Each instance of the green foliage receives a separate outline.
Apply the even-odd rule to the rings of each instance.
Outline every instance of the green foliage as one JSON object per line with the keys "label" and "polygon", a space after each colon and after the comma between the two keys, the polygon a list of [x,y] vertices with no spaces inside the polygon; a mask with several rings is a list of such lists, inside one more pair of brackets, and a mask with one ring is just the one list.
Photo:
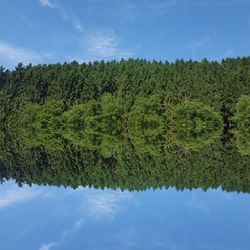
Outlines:
{"label": "green foliage", "polygon": [[[114,135],[122,132],[122,119],[123,111],[122,107],[114,97],[110,94],[106,92],[98,101],[92,100],[86,103],[73,106],[69,111],[65,112],[62,116],[63,124],[64,122],[63,136],[74,144],[80,146],[90,148],[96,148],[97,141],[100,142],[100,150],[105,153],[103,155],[108,155],[110,150],[115,151],[111,148],[115,148],[117,143],[119,144],[119,139]],[[110,142],[110,146],[107,145],[108,140]]]}
{"label": "green foliage", "polygon": [[92,117],[94,117],[98,113],[100,109],[99,104],[94,100],[92,100],[86,103],[75,105],[70,109],[62,115],[62,120],[64,125],[64,129],[69,130],[87,131],[87,130],[91,129],[91,125]]}
{"label": "green foliage", "polygon": [[134,146],[136,151],[140,154],[145,154],[153,156],[157,156],[160,154],[161,138],[162,134],[164,131],[164,111],[160,96],[158,95],[153,95],[147,98],[145,97],[139,97],[135,102],[128,114],[128,130],[130,139]]}
{"label": "green foliage", "polygon": [[236,124],[236,128],[234,129],[233,130],[236,140],[235,140],[237,148],[242,155],[250,155],[250,96],[244,95],[239,98],[239,99],[236,105],[236,111],[233,120]]}
{"label": "green foliage", "polygon": [[109,158],[116,155],[120,153],[121,148],[123,144],[123,140],[117,136],[103,135],[101,141],[101,142],[98,148],[97,148],[101,155],[106,158]]}
{"label": "green foliage", "polygon": [[18,137],[22,139],[26,144],[30,145],[37,146],[39,145],[39,140],[37,139],[37,135],[34,126],[34,124],[36,121],[38,113],[41,111],[42,106],[37,104],[29,104],[25,106],[18,112],[17,121],[17,125]]}
{"label": "green foliage", "polygon": [[[0,145],[0,163],[1,169],[0,176],[0,180],[13,179],[20,185],[26,183],[30,185],[34,183],[40,185],[69,186],[73,188],[80,186],[100,188],[104,188],[136,190],[144,190],[148,188],[165,188],[174,187],[178,190],[200,188],[204,189],[221,187],[226,191],[250,192],[249,178],[250,174],[250,156],[242,157],[229,142],[223,146],[218,142],[217,144],[209,145],[197,151],[180,151],[177,153],[163,153],[156,157],[152,157],[148,155],[139,155],[132,145],[125,139],[122,144],[115,142],[112,147],[105,152],[105,146],[110,147],[112,138],[108,138],[100,149],[99,142],[95,144],[96,149],[91,149],[84,147],[80,147],[70,144],[66,144],[63,150],[51,150],[40,146],[28,148],[18,142],[15,137],[11,137],[5,133],[4,145]],[[97,150],[98,146],[100,151]]]}
{"label": "green foliage", "polygon": [[132,136],[148,137],[153,138],[157,136],[162,133],[164,128],[163,125],[164,124],[162,114],[163,116],[163,107],[160,100],[159,96],[155,95],[148,98],[144,97],[138,98],[135,102],[131,109],[131,110],[128,115],[128,123],[129,131]]}
{"label": "green foliage", "polygon": [[36,104],[29,104],[23,107],[20,111],[17,118],[18,127],[18,131],[19,137],[23,140],[29,145],[36,146],[43,145],[51,149],[56,149],[61,147],[63,143],[60,135],[61,126],[62,128],[61,116],[64,110],[64,106],[62,101],[51,100],[42,105]]}
{"label": "green foliage", "polygon": [[191,101],[186,101],[181,104],[174,106],[170,116],[169,117],[169,127],[170,131],[166,136],[173,139],[174,143],[187,149],[198,149],[215,141],[215,139],[219,138],[222,133],[223,127],[223,123],[222,118],[219,113],[215,112],[212,108],[199,102],[194,100],[189,100]]}
{"label": "green foliage", "polygon": [[123,110],[117,99],[113,97],[110,93],[105,93],[98,101],[92,100],[86,103],[73,106],[70,110],[66,112],[62,115],[62,119],[64,124],[63,137],[69,140],[72,144],[94,150],[99,150],[104,157],[110,157],[117,152],[121,144],[121,141],[118,136],[114,135],[121,133],[122,129],[122,120]]}
{"label": "green foliage", "polygon": [[5,119],[5,113],[3,107],[0,106],[0,124],[3,124]]}
{"label": "green foliage", "polygon": [[62,128],[61,116],[64,110],[64,105],[62,101],[54,100],[50,100],[41,106],[41,110],[38,112],[34,123],[33,124],[34,129],[35,129],[38,140],[40,143],[52,149],[56,148],[61,147],[63,143],[60,134],[61,126]]}
{"label": "green foliage", "polygon": [[121,131],[121,119],[123,112],[122,106],[118,102],[111,94],[105,94],[98,100],[91,100],[86,103],[73,106],[70,110],[64,113],[62,118],[64,122],[66,128],[73,129],[96,132],[103,132],[116,133]]}
{"label": "green foliage", "polygon": [[70,143],[76,146],[78,146],[90,149],[96,149],[96,144],[97,146],[99,142],[100,144],[100,140],[99,137],[94,134],[81,131],[73,130],[69,130],[65,131],[64,129],[63,134],[63,138],[67,139]]}
{"label": "green foliage", "polygon": [[99,114],[93,118],[93,122],[95,125],[96,130],[99,132],[111,134],[117,134],[121,133],[123,124],[122,125],[123,119],[123,115],[124,111],[122,106],[117,99],[109,93],[104,93],[106,94],[102,95],[99,101],[100,109]]}
{"label": "green foliage", "polygon": [[[203,60],[201,62],[178,60],[174,63],[130,59],[126,60],[106,62],[94,62],[80,64],[76,62],[50,65],[24,66],[20,64],[12,71],[0,68],[0,129],[3,133],[0,137],[0,153],[1,177],[5,179],[14,178],[19,184],[30,183],[70,186],[74,188],[78,186],[108,187],[135,190],[142,190],[147,188],[168,187],[174,186],[178,189],[200,187],[204,189],[221,186],[227,190],[250,192],[249,179],[250,174],[249,153],[249,100],[244,96],[237,102],[241,95],[250,95],[250,57],[232,59],[228,58],[220,63]],[[232,120],[237,125],[233,130],[239,154],[230,142],[230,121],[236,106],[236,114]],[[224,123],[224,133],[219,141],[223,128],[222,116]]]}
{"label": "green foliage", "polygon": [[245,57],[239,58],[239,57],[235,59],[229,58],[222,60],[221,67],[221,79],[220,83],[221,101],[226,117],[227,115],[230,119],[233,114],[236,104],[239,98],[243,95],[250,95],[250,74],[249,69],[250,61],[250,57]]}

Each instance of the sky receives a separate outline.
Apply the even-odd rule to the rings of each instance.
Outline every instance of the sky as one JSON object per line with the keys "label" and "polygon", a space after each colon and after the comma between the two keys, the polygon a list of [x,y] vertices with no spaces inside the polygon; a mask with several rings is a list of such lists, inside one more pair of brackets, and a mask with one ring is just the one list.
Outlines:
{"label": "sky", "polygon": [[250,243],[250,222],[249,211],[250,203],[249,194],[226,193],[220,189],[205,192],[200,189],[191,191],[187,190],[177,192],[175,189],[161,190],[149,190],[142,192],[126,192],[107,190],[99,190],[84,188],[73,189],[60,187],[28,186],[18,187],[13,181],[2,184],[0,191],[0,220],[1,250],[12,250],[20,249],[31,250],[78,250],[82,249],[89,250],[142,250],[248,250]]}
{"label": "sky", "polygon": [[76,60],[80,62],[86,62],[96,60],[108,60],[125,58],[141,58],[149,60],[175,61],[176,59],[195,60],[201,60],[205,58],[209,60],[220,60],[226,57],[249,56],[250,52],[250,0],[109,0],[13,0],[7,1],[1,0],[0,17],[0,64],[7,68],[13,68],[20,62],[26,64],[55,63]]}

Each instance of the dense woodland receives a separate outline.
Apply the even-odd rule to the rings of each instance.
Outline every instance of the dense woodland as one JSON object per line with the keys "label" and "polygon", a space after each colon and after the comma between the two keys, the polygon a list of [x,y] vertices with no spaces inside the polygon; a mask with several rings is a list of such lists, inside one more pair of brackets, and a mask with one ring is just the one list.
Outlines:
{"label": "dense woodland", "polygon": [[0,180],[15,179],[21,186],[23,183],[77,187],[82,186],[118,188],[132,190],[143,190],[147,188],[175,187],[179,189],[200,187],[204,189],[220,187],[228,191],[250,192],[250,57],[231,59],[225,59],[221,63],[204,60],[200,62],[178,60],[174,63],[139,60],[104,61],[80,64],[76,62],[50,65],[24,66],[20,64],[12,71],[0,67]]}

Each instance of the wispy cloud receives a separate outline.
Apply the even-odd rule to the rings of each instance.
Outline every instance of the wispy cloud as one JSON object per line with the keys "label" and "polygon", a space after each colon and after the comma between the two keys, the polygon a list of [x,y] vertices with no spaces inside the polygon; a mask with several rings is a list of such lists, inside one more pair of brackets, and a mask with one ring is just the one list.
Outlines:
{"label": "wispy cloud", "polygon": [[84,45],[86,46],[87,50],[87,54],[92,57],[98,59],[123,58],[121,57],[126,58],[132,56],[132,52],[130,50],[122,49],[120,46],[121,41],[120,40],[115,34],[112,30],[109,34],[100,32],[93,33],[86,36],[84,40]]}
{"label": "wispy cloud", "polygon": [[215,6],[222,5],[227,6],[243,4],[250,4],[250,1],[248,0],[199,0],[194,3],[194,4],[198,6]]}
{"label": "wispy cloud", "polygon": [[58,246],[58,243],[54,242],[50,242],[46,244],[44,244],[38,249],[41,250],[49,250],[54,247]]}
{"label": "wispy cloud", "polygon": [[20,11],[18,10],[17,9],[15,13],[16,15],[16,16],[20,18],[21,21],[25,23],[25,25],[30,27],[31,28],[35,28],[36,26],[33,20],[28,17],[28,16],[24,14]]}
{"label": "wispy cloud", "polygon": [[187,49],[189,53],[189,57],[193,59],[198,60],[205,58],[209,59],[210,60],[216,60],[220,61],[222,58],[234,56],[235,52],[232,48],[227,48],[221,44],[220,43],[216,38],[214,35],[203,35],[205,36],[199,38],[195,40],[191,40],[187,43],[186,44],[186,49]]}
{"label": "wispy cloud", "polygon": [[84,225],[85,224],[85,220],[82,218],[77,219],[75,222],[74,222],[71,230],[69,231],[73,232],[76,232],[80,230]]}
{"label": "wispy cloud", "polygon": [[82,218],[80,218],[73,222],[73,223],[70,227],[62,231],[61,236],[57,241],[51,241],[47,243],[42,244],[39,248],[39,250],[49,250],[53,248],[60,247],[67,239],[69,237],[73,235],[78,233],[85,224],[85,220]]}
{"label": "wispy cloud", "polygon": [[187,207],[191,209],[192,210],[200,211],[201,212],[207,215],[210,215],[210,210],[209,206],[205,204],[200,201],[196,200],[192,200],[188,202],[187,203]]}
{"label": "wispy cloud", "polygon": [[118,191],[114,192],[105,191],[87,190],[83,188],[78,189],[73,191],[69,189],[68,195],[77,195],[79,198],[79,194],[84,200],[83,203],[77,211],[79,216],[72,222],[70,226],[62,230],[60,236],[57,240],[52,240],[47,243],[42,244],[38,249],[41,250],[49,250],[53,248],[60,248],[66,241],[70,240],[73,236],[77,235],[86,224],[93,221],[105,219],[113,220],[115,217],[121,210],[122,201],[127,201],[132,199],[132,195],[130,193]]}
{"label": "wispy cloud", "polygon": [[120,206],[121,202],[125,200],[129,200],[133,197],[130,195],[132,194],[119,192],[115,193],[102,192],[100,193],[94,193],[88,197],[86,202],[82,206],[84,213],[87,218],[101,219],[106,218],[113,219],[115,216],[120,210]]}
{"label": "wispy cloud", "polygon": [[193,40],[191,41],[186,44],[187,49],[191,52],[192,57],[196,57],[199,53],[202,50],[206,49],[209,45],[211,41],[211,40],[210,36],[206,35],[206,36],[199,38],[201,39]]}
{"label": "wispy cloud", "polygon": [[86,10],[88,8],[90,13],[97,12],[103,17],[116,17],[117,22],[133,22],[137,21],[137,20],[141,22],[142,20],[148,22],[148,19],[157,18],[161,15],[165,15],[167,11],[168,11],[173,7],[185,1],[186,0],[153,0],[155,1],[149,0],[140,1],[126,0],[121,1],[113,0],[95,0],[90,2],[86,4]]}
{"label": "wispy cloud", "polygon": [[161,0],[157,0],[159,1],[154,1],[152,4],[151,0],[148,4],[148,8],[147,8],[148,10],[153,9],[159,13],[164,13],[164,12],[169,10],[170,8],[179,4],[180,4],[181,0],[167,0],[169,1]]}
{"label": "wispy cloud", "polygon": [[60,14],[64,20],[71,22],[72,25],[77,31],[82,32],[85,30],[85,26],[82,23],[77,17],[72,14],[68,14],[63,8],[62,6],[59,6],[57,7],[60,13]]}
{"label": "wispy cloud", "polygon": [[20,188],[16,186],[12,186],[6,190],[1,191],[0,194],[0,209],[8,207],[18,203],[21,203],[29,201],[38,197],[42,194],[42,191],[33,188],[27,187]]}
{"label": "wispy cloud", "polygon": [[40,63],[52,58],[52,55],[48,53],[41,53],[33,51],[29,49],[18,47],[0,40],[0,54],[1,60],[10,63],[10,64],[15,65],[20,62],[25,63],[23,64],[34,63]]}
{"label": "wispy cloud", "polygon": [[191,199],[187,201],[186,205],[190,210],[204,214],[207,216],[211,216],[211,207],[208,201],[203,199],[203,196],[197,196],[197,192],[196,194],[195,192],[191,194]]}
{"label": "wispy cloud", "polygon": [[80,20],[74,17],[70,19],[72,20],[71,21],[75,29],[79,31],[79,32],[83,32],[85,29],[84,25],[82,24]]}
{"label": "wispy cloud", "polygon": [[17,238],[22,240],[25,236],[27,237],[30,233],[36,229],[36,223],[35,225],[34,221],[30,221],[32,222],[29,222],[26,226],[21,228],[20,232],[17,234]]}
{"label": "wispy cloud", "polygon": [[56,6],[49,0],[39,0],[39,1],[41,4],[42,5],[50,8],[54,8]]}
{"label": "wispy cloud", "polygon": [[75,29],[80,32],[83,32],[85,29],[84,25],[82,23],[74,14],[70,13],[69,12],[65,10],[63,6],[59,4],[55,4],[53,3],[49,0],[39,0],[40,4],[45,7],[48,7],[57,11],[58,11],[62,18],[67,21],[71,23],[74,28]]}
{"label": "wispy cloud", "polygon": [[238,247],[224,246],[220,245],[222,246],[217,245],[199,244],[201,245],[197,245],[196,244],[195,249],[206,250],[212,250],[210,249],[217,250],[238,250],[242,249]]}
{"label": "wispy cloud", "polygon": [[224,58],[231,57],[235,54],[234,53],[233,49],[228,49],[226,50],[221,53],[221,57]]}

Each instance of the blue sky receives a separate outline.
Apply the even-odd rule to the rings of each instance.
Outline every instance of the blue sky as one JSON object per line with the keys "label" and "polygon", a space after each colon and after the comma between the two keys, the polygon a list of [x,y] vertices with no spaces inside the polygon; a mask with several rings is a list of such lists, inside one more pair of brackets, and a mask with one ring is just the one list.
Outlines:
{"label": "blue sky", "polygon": [[77,250],[81,249],[92,250],[142,250],[248,250],[250,243],[249,235],[250,231],[250,224],[249,209],[250,203],[249,194],[226,193],[219,189],[205,192],[199,189],[191,191],[178,192],[173,189],[163,190],[149,190],[145,192],[126,192],[107,190],[97,190],[85,188],[80,188],[76,190],[53,187],[41,187],[37,186],[29,187],[25,185],[21,188],[12,182],[6,182],[0,188],[0,221],[1,249],[8,250],[24,249],[29,250]]}
{"label": "blue sky", "polygon": [[250,52],[250,0],[136,0],[27,0],[23,1],[18,0],[2,1],[0,12],[0,65],[12,68],[19,62],[36,64],[41,63],[53,63],[76,60],[81,62],[102,59],[107,60],[134,57],[139,58],[174,61],[179,58],[200,60],[205,57],[211,60],[219,60],[226,57],[248,56]]}

